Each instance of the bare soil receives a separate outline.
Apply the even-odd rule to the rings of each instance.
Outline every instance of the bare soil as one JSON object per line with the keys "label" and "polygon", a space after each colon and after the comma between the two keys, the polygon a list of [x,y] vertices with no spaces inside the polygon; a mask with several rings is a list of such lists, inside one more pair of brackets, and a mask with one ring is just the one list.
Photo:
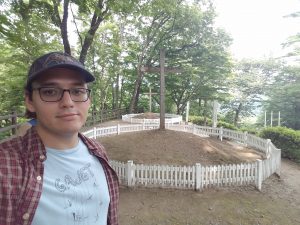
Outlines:
{"label": "bare soil", "polygon": [[[187,190],[135,188],[120,187],[120,225],[127,225],[159,225],[230,225],[300,225],[300,165],[287,160],[282,160],[281,177],[274,175],[264,181],[261,193],[254,186],[242,187],[230,187],[206,189],[201,192]],[[98,139],[106,148],[110,158],[121,161],[133,160],[135,163],[181,165],[192,165],[198,162],[202,164],[221,164],[256,161],[254,160],[265,158],[263,154],[255,150],[227,140],[221,141],[215,138],[204,138],[187,133],[172,131],[165,131],[154,130],[124,134],[117,136],[106,137]],[[114,121],[100,125],[105,126],[117,124],[121,121]]]}

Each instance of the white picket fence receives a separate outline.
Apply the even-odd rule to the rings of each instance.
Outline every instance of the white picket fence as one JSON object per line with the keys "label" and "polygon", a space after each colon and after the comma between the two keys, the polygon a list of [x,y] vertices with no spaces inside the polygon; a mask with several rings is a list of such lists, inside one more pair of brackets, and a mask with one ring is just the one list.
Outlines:
{"label": "white picket fence", "polygon": [[[158,124],[160,123],[160,119],[149,119],[141,118],[137,118],[135,117],[141,114],[125,114],[127,115],[122,115],[122,120],[127,122],[134,123],[151,124]],[[168,124],[177,124],[182,122],[182,117],[181,115],[169,114],[165,114],[165,123]],[[157,112],[156,114],[159,116],[159,115]]]}
{"label": "white picket fence", "polygon": [[[205,188],[226,186],[249,185],[254,185],[260,190],[263,181],[274,173],[280,175],[281,159],[281,150],[276,148],[269,139],[266,140],[247,133],[240,132],[227,129],[219,128],[206,127],[194,125],[179,125],[169,124],[165,127],[168,129],[192,133],[201,136],[218,136],[220,139],[227,138],[255,148],[266,154],[267,158],[264,160],[258,160],[252,163],[247,163],[223,165],[218,165],[202,166],[199,162],[192,166],[155,165],[134,164],[130,159],[127,163],[112,160],[110,163],[118,175],[120,182],[121,183],[130,187],[134,186],[159,187],[186,189],[192,189],[201,190]],[[116,135],[127,132],[134,132],[159,128],[159,124],[132,124],[128,125],[120,125],[102,128],[98,127],[83,133],[90,138],[95,138],[110,135]]]}

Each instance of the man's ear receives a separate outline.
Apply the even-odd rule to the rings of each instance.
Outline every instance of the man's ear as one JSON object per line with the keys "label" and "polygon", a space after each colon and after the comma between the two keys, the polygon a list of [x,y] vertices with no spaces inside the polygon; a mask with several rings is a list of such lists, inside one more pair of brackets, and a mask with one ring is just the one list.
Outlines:
{"label": "man's ear", "polygon": [[35,108],[32,100],[32,96],[29,96],[33,94],[31,92],[30,94],[27,90],[25,93],[25,105],[27,110],[31,112],[35,112]]}

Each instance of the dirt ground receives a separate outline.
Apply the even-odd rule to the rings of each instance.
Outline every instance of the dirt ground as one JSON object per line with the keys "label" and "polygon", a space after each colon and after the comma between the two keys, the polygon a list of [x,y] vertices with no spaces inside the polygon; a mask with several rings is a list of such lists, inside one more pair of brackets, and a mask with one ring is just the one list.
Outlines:
{"label": "dirt ground", "polygon": [[[127,225],[227,225],[300,225],[300,165],[287,160],[282,160],[281,177],[274,175],[264,181],[261,193],[253,187],[238,187],[206,189],[201,192],[189,190],[134,188],[120,187],[120,225]],[[265,156],[252,149],[226,140],[222,142],[215,138],[203,138],[187,133],[171,131],[163,131],[154,130],[124,134],[117,136],[106,137],[97,139],[105,146],[110,159],[123,161],[132,160],[136,163],[153,164],[190,165],[197,163],[205,164],[222,164],[252,161]],[[114,125],[121,121],[114,121],[109,123],[101,124],[101,126]]]}

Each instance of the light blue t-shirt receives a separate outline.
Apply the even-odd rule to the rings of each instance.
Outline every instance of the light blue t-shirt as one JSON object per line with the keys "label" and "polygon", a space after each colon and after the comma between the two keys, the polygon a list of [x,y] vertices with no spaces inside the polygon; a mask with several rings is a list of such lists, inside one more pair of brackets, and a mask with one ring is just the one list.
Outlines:
{"label": "light blue t-shirt", "polygon": [[46,148],[47,154],[47,158],[44,164],[44,172],[42,193],[33,221],[32,225],[91,225],[95,224],[100,225],[107,225],[107,217],[110,198],[105,174],[101,164],[97,158],[90,154],[84,143],[80,140],[78,144],[75,148],[64,150],[58,150]]}

